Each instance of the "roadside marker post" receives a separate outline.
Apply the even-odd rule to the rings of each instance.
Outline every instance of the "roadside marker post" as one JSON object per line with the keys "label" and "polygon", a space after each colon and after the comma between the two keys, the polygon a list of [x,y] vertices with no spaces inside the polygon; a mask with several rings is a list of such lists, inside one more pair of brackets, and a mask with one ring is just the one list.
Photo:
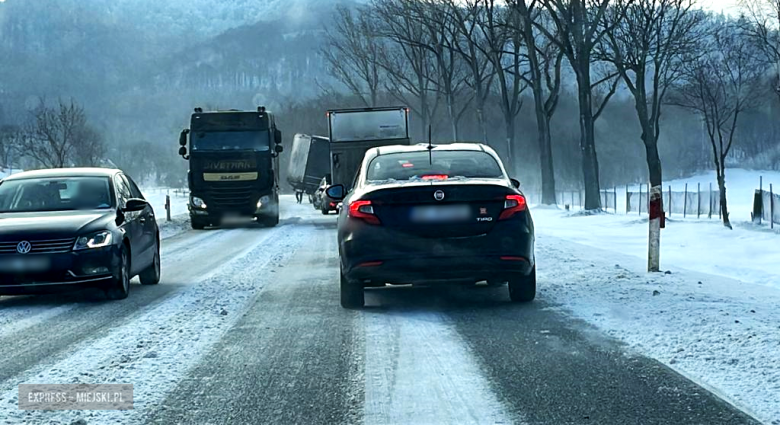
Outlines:
{"label": "roadside marker post", "polygon": [[171,220],[171,212],[170,197],[167,193],[166,195],[165,205],[166,213],[166,218],[169,223]]}

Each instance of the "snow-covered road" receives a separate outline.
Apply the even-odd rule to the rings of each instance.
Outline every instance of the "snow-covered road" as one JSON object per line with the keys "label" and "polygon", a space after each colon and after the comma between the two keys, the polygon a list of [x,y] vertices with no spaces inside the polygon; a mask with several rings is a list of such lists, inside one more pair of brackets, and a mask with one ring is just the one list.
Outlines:
{"label": "snow-covered road", "polygon": [[[185,232],[163,240],[163,281],[155,287],[132,286],[129,299],[110,303],[88,294],[0,298],[0,423],[69,424],[81,419],[88,424],[191,423],[298,423],[305,424],[359,423],[678,424],[751,424],[754,419],[656,360],[669,364],[771,424],[780,423],[780,410],[767,395],[777,388],[777,371],[751,341],[773,341],[767,334],[772,298],[754,300],[752,314],[740,293],[723,302],[707,291],[726,282],[676,271],[671,276],[645,277],[631,260],[549,236],[538,226],[539,297],[530,305],[509,304],[505,288],[392,288],[370,291],[364,311],[342,310],[338,304],[338,273],[334,219],[283,196],[281,226],[271,229],[254,227]],[[16,407],[19,383],[74,383],[133,383],[135,406],[133,411],[21,411]],[[744,328],[721,322],[722,338],[685,330],[701,318],[716,320],[707,310],[726,312]],[[721,375],[699,375],[708,352],[714,359],[709,364]],[[754,387],[733,385],[739,373]],[[734,363],[720,361],[724,351],[740,360]]]}

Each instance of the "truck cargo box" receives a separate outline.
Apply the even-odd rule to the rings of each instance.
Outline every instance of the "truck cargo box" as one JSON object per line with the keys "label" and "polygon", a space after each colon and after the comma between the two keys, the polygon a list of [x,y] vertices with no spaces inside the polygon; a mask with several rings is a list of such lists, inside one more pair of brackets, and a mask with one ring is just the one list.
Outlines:
{"label": "truck cargo box", "polygon": [[323,177],[330,172],[330,153],[328,137],[312,136],[304,134],[296,134],[293,141],[288,168],[287,179],[288,183],[296,190],[303,191],[308,194],[314,193]]}

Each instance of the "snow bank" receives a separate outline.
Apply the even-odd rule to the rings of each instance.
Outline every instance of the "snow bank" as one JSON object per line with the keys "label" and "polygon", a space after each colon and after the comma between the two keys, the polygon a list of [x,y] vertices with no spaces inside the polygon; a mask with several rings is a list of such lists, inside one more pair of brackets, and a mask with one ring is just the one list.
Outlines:
{"label": "snow bank", "polygon": [[[639,258],[584,246],[547,235],[544,225],[537,227],[538,236],[537,251],[540,292],[539,299],[553,302],[611,335],[624,341],[639,352],[656,359],[721,395],[734,404],[769,424],[780,425],[780,363],[777,358],[780,348],[780,334],[777,322],[780,290],[687,271],[673,270],[672,274],[645,274],[646,261]],[[590,217],[585,220],[594,220],[602,217]]]}

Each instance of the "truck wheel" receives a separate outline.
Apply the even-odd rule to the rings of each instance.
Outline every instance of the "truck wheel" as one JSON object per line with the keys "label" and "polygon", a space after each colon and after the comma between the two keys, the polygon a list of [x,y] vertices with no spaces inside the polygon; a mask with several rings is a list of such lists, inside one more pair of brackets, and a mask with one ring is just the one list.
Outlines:
{"label": "truck wheel", "polygon": [[259,223],[265,227],[275,227],[279,222],[279,217],[277,213],[276,215],[268,216],[258,216],[257,219],[258,223]]}
{"label": "truck wheel", "polygon": [[343,272],[340,272],[340,303],[343,309],[355,309],[364,307],[365,303],[364,288],[357,282],[350,281],[344,276]]}
{"label": "truck wheel", "polygon": [[202,230],[205,228],[206,224],[205,222],[197,219],[191,218],[191,225],[192,229],[197,230]]}
{"label": "truck wheel", "polygon": [[512,302],[529,302],[534,300],[536,293],[536,272],[535,265],[530,274],[526,276],[520,275],[512,276],[508,282],[509,295]]}

